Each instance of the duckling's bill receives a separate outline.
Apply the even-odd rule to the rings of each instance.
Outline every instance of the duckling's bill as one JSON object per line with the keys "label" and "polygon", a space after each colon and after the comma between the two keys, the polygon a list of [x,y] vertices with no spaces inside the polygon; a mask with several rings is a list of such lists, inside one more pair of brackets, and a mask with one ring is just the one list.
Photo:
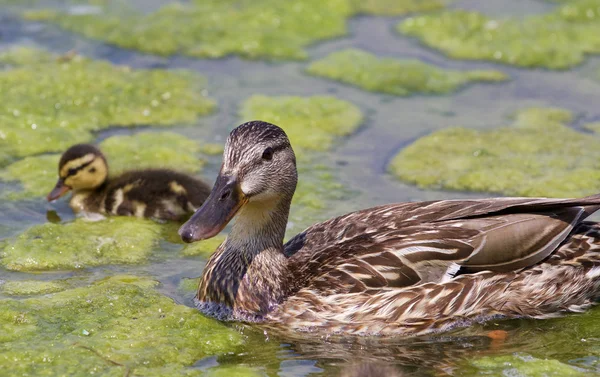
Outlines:
{"label": "duckling's bill", "polygon": [[51,192],[47,195],[47,199],[49,202],[54,201],[63,196],[71,190],[71,188],[65,184],[64,180],[61,178],[59,178],[55,186]]}
{"label": "duckling's bill", "polygon": [[179,229],[179,234],[184,242],[193,242],[214,237],[224,228],[240,209],[249,200],[243,192],[237,179],[233,177],[223,175],[219,175],[208,198],[204,203],[184,225]]}

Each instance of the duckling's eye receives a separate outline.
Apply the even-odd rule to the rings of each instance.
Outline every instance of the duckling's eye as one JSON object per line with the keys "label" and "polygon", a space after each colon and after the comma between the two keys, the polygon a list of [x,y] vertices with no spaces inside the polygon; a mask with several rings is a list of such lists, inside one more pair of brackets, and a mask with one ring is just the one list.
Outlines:
{"label": "duckling's eye", "polygon": [[95,173],[96,172],[96,168],[94,167],[93,167],[87,171],[90,173]]}
{"label": "duckling's eye", "polygon": [[70,168],[68,171],[68,175],[71,176],[76,174],[77,173],[77,169],[75,168]]}
{"label": "duckling's eye", "polygon": [[269,147],[268,147],[263,151],[262,158],[262,159],[268,161],[272,160],[274,152],[273,148]]}

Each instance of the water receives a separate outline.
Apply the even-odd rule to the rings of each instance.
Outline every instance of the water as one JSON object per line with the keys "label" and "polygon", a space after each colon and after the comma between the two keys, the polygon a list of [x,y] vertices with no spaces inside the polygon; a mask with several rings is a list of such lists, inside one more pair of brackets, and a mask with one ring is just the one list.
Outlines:
{"label": "water", "polygon": [[[525,70],[486,62],[449,60],[440,53],[423,47],[415,40],[397,35],[393,29],[399,18],[362,16],[351,19],[349,36],[320,43],[309,48],[310,60],[318,59],[337,49],[357,47],[379,55],[418,59],[446,68],[459,69],[495,68],[510,74],[511,80],[505,83],[485,85],[476,84],[449,96],[418,96],[403,98],[368,93],[356,88],[304,75],[305,62],[270,63],[243,60],[235,57],[216,60],[201,60],[179,56],[165,58],[137,53],[83,38],[48,25],[23,22],[8,12],[0,10],[0,49],[15,45],[37,44],[59,53],[74,49],[87,56],[139,68],[183,68],[200,72],[208,78],[208,92],[219,104],[218,112],[200,119],[197,127],[177,127],[172,130],[193,138],[222,143],[231,129],[239,123],[238,105],[252,94],[279,95],[303,95],[330,94],[358,105],[365,114],[365,122],[355,134],[342,140],[325,158],[325,164],[335,169],[340,182],[355,194],[352,200],[340,202],[320,215],[324,219],[353,210],[398,201],[480,197],[484,194],[424,190],[399,182],[387,173],[387,164],[400,149],[419,137],[441,128],[457,125],[478,129],[488,129],[508,124],[507,116],[519,109],[532,106],[555,106],[569,109],[579,115],[575,125],[599,119],[600,84],[590,78],[598,68],[599,58],[589,58],[583,65],[564,72],[553,72],[541,69]],[[525,354],[541,359],[547,358],[599,372],[600,326],[590,326],[600,313],[597,309],[582,316],[575,315],[559,320],[537,321],[520,320],[488,323],[442,336],[413,340],[400,339],[354,338],[316,339],[301,335],[292,339],[249,326],[230,325],[265,347],[251,347],[239,353],[223,356],[209,356],[197,361],[194,367],[204,371],[212,366],[242,363],[256,368],[269,376],[347,375],[360,367],[379,375],[389,375],[390,367],[408,376],[449,375],[472,375],[480,373],[468,361],[486,356]],[[80,276],[87,281],[121,272],[153,277],[162,283],[158,291],[185,305],[192,306],[191,294],[181,293],[177,288],[182,278],[198,278],[206,261],[201,258],[183,258],[168,252],[178,246],[164,240],[151,263],[138,266],[110,266],[75,272],[62,272],[43,275],[43,280]],[[12,236],[34,224],[40,224],[56,214],[65,222],[74,217],[66,203],[48,204],[41,199],[24,202],[0,202],[0,239]],[[496,16],[535,14],[551,9],[553,5],[541,1],[497,0],[480,1],[463,0],[452,3],[453,8],[476,10]],[[202,174],[209,181],[214,180],[220,164],[220,157],[213,157]],[[0,280],[29,279],[28,274],[0,270]],[[489,330],[506,330],[507,341],[494,341],[486,335]],[[131,133],[137,130],[112,129],[98,134],[98,141],[114,134]],[[512,375],[512,366],[508,364],[497,373]],[[153,8],[164,2],[152,1]]]}

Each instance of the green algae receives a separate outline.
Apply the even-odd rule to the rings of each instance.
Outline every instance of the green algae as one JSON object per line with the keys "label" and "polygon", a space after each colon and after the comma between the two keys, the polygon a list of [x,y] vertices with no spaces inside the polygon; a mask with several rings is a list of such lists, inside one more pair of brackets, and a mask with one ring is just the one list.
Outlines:
{"label": "green algae", "polygon": [[[101,142],[99,146],[107,158],[111,175],[119,174],[126,170],[150,168],[168,168],[190,173],[200,172],[206,161],[199,155],[201,148],[197,142],[179,134],[168,132],[141,132],[130,136],[119,135],[108,138]],[[58,177],[57,171],[60,155],[43,155],[27,157],[8,165],[5,170],[0,170],[0,179],[7,181],[17,181],[21,183],[22,189],[18,191],[8,191],[0,194],[0,198],[4,197],[14,200],[45,196],[53,187]]]}
{"label": "green algae", "polygon": [[492,130],[480,131],[457,127],[440,130],[418,140],[400,152],[390,163],[390,171],[399,178],[422,187],[502,193],[508,195],[564,197],[577,197],[596,193],[600,184],[600,139],[574,130],[566,126],[573,116],[568,110],[545,108],[531,108],[518,112],[513,125]]}
{"label": "green algae", "polygon": [[583,128],[587,130],[591,131],[595,133],[600,133],[600,122],[593,122],[595,123],[590,123],[583,125]]}
{"label": "green algae", "polygon": [[54,186],[58,177],[57,169],[60,157],[59,155],[43,155],[37,156],[26,157],[7,166],[4,170],[0,170],[0,179],[6,181],[18,181],[22,184],[22,189],[18,191],[6,191],[0,194],[0,198],[6,198],[15,200],[33,197],[41,197],[46,195]]}
{"label": "green algae", "polygon": [[[186,368],[207,355],[219,355],[234,351],[245,342],[242,336],[222,325],[201,315],[198,311],[175,303],[170,299],[159,294],[152,288],[156,283],[150,280],[129,276],[119,276],[105,279],[86,287],[72,289],[54,294],[51,298],[18,300],[10,299],[1,300],[0,315],[2,329],[0,337],[0,366],[5,376],[42,375],[65,375],[142,376],[193,376],[203,374],[198,370]],[[250,371],[245,368],[239,368],[239,376],[251,375]],[[217,373],[218,367],[209,373]]]}
{"label": "green algae", "polygon": [[444,2],[440,0],[355,0],[354,4],[359,13],[363,13],[375,15],[394,16],[404,15],[410,13],[431,11],[441,9],[445,6]]}
{"label": "green algae", "polygon": [[538,359],[527,354],[519,353],[511,355],[484,357],[471,361],[471,364],[478,369],[479,373],[488,376],[504,376],[511,375],[527,377],[547,377],[558,376],[572,377],[589,375],[582,371],[560,362],[556,360]]}
{"label": "green algae", "polygon": [[323,151],[330,149],[337,137],[349,135],[357,129],[363,121],[363,117],[359,108],[348,102],[329,96],[315,96],[309,97],[287,96],[271,97],[260,95],[254,95],[244,102],[241,109],[241,118],[245,121],[260,119],[277,125],[284,129],[294,147],[308,150]]}
{"label": "green algae", "polygon": [[252,59],[262,58],[275,59],[307,59],[306,46],[319,41],[342,36],[347,33],[347,18],[360,13],[384,15],[400,15],[412,12],[438,9],[444,6],[440,0],[370,0],[366,2],[355,0],[297,0],[292,2],[275,0],[198,0],[186,3],[169,4],[152,13],[144,14],[118,7],[116,12],[106,4],[100,14],[74,14],[63,11],[47,9],[24,12],[24,18],[35,21],[47,21],[67,30],[122,47],[160,55],[182,54],[196,57],[218,58],[233,54]]}
{"label": "green algae", "polygon": [[109,264],[136,264],[145,262],[160,236],[160,226],[150,220],[122,217],[115,217],[95,222],[91,222],[79,219],[67,224],[59,224],[49,223],[33,226],[18,236],[6,243],[0,253],[1,259],[0,264],[10,270],[25,271],[62,270],[78,269]]}
{"label": "green algae", "polygon": [[194,122],[198,116],[212,111],[214,103],[202,95],[202,78],[190,72],[157,70],[136,70],[123,66],[116,66],[104,61],[95,61],[76,55],[56,56],[42,50],[27,48],[16,48],[0,54],[0,63],[7,65],[7,69],[0,70],[0,87],[5,88],[0,95],[0,148],[11,156],[20,157],[51,151],[63,151],[74,143],[90,141],[94,136],[90,132],[114,126],[129,126],[144,125],[167,126]]}
{"label": "green algae", "polygon": [[365,90],[403,96],[419,93],[428,94],[443,94],[453,92],[472,82],[497,82],[506,80],[507,76],[503,73],[498,71],[455,71],[442,69],[416,60],[401,60],[389,58],[380,58],[367,52],[356,49],[348,49],[332,53],[323,59],[313,62],[307,69],[308,73],[353,85]]}
{"label": "green algae", "polygon": [[566,3],[550,13],[522,18],[497,19],[475,12],[460,10],[443,12],[438,14],[426,15],[409,18],[398,25],[398,30],[406,35],[417,37],[427,46],[440,50],[452,58],[465,59],[488,60],[523,67],[543,67],[551,69],[565,69],[583,62],[586,54],[600,54],[600,0],[578,0]]}
{"label": "green algae", "polygon": [[294,234],[302,230],[318,221],[323,221],[322,214],[335,206],[337,202],[348,199],[351,195],[351,191],[338,182],[337,178],[334,173],[329,167],[309,161],[302,161],[301,157],[298,172],[300,178],[292,201],[292,205],[290,213],[290,224],[288,224],[288,234]]}
{"label": "green algae", "polygon": [[25,280],[23,281],[6,281],[0,285],[0,290],[3,294],[11,296],[17,296],[38,295],[58,292],[66,289],[69,287],[67,283],[63,281],[51,281],[29,280]]}
{"label": "green algae", "polygon": [[178,286],[178,289],[184,293],[194,293],[197,291],[200,280],[200,277],[196,278],[183,278],[180,282]]}
{"label": "green algae", "polygon": [[198,156],[201,149],[197,142],[182,135],[170,132],[141,132],[130,136],[115,136],[108,138],[100,143],[99,147],[107,158],[111,172],[122,172],[126,170],[150,168],[170,168],[191,173],[199,172],[206,162]]}
{"label": "green algae", "polygon": [[87,37],[101,40],[122,47],[160,55],[172,55],[178,53],[198,57],[217,58],[232,54],[238,54],[247,58],[306,59],[305,46],[316,41],[344,35],[346,31],[346,19],[353,11],[347,0],[302,0],[291,2],[272,0],[251,1],[245,0],[214,0],[202,1],[198,0],[187,4],[169,4],[155,12],[145,15],[132,12],[117,14],[108,11],[102,14],[75,15],[56,11],[35,12],[24,17],[54,23],[67,30],[80,33]]}
{"label": "green algae", "polygon": [[186,245],[182,248],[181,253],[184,256],[196,256],[200,255],[206,257],[210,256],[220,245],[225,239],[226,235],[219,235],[212,238],[198,242]]}
{"label": "green algae", "polygon": [[203,154],[211,156],[221,155],[223,153],[224,149],[224,148],[223,144],[217,143],[205,143],[200,146],[200,150]]}

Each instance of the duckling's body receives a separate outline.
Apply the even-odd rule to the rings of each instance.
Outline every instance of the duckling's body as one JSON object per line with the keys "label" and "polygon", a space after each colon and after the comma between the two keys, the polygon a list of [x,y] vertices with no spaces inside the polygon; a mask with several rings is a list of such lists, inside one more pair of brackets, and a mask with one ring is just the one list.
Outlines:
{"label": "duckling's body", "polygon": [[209,188],[204,182],[185,174],[167,169],[149,169],[126,172],[109,179],[107,161],[97,148],[88,144],[80,144],[72,147],[64,153],[59,163],[59,180],[55,188],[48,196],[48,200],[54,200],[72,190],[73,194],[69,203],[74,212],[88,212],[115,215],[143,217],[170,220],[178,220],[200,207],[210,192]]}
{"label": "duckling's body", "polygon": [[544,318],[567,312],[579,312],[593,305],[600,297],[600,224],[583,221],[600,208],[600,195],[577,199],[522,198],[496,198],[477,200],[453,200],[391,204],[350,213],[310,227],[284,245],[283,240],[291,201],[297,180],[295,157],[285,133],[276,126],[258,121],[244,124],[233,130],[226,144],[222,169],[207,201],[180,230],[183,241],[190,242],[213,237],[237,214],[237,218],[227,238],[209,259],[200,282],[197,298],[199,310],[221,319],[269,323],[289,329],[364,335],[418,335],[446,330],[493,318]]}

